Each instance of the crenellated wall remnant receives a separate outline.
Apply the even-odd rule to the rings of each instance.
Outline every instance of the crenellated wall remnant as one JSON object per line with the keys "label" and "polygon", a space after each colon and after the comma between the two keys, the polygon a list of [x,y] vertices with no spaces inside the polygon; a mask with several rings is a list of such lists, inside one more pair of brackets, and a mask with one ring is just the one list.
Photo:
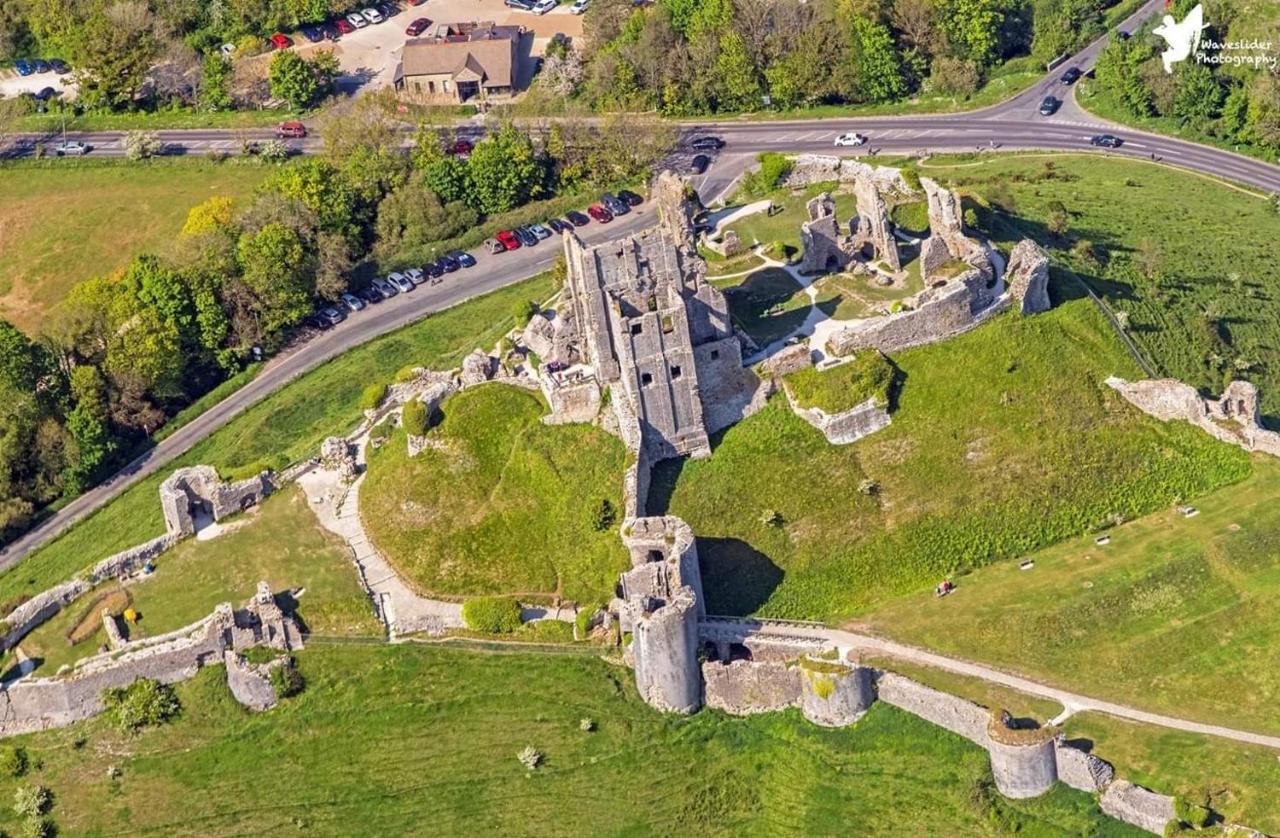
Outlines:
{"label": "crenellated wall remnant", "polygon": [[827,727],[842,727],[852,724],[862,717],[875,699],[870,670],[855,664],[804,656],[797,664],[801,689],[800,707],[804,717],[812,723]]}
{"label": "crenellated wall remnant", "polygon": [[870,249],[869,258],[882,261],[894,272],[902,269],[898,245],[888,207],[876,182],[868,178],[860,178],[855,183],[854,190],[858,216],[852,231],[854,249]]}
{"label": "crenellated wall remnant", "polygon": [[808,220],[801,225],[801,245],[802,259],[798,270],[805,275],[843,271],[853,260],[856,249],[852,236],[843,233],[836,212],[834,199],[829,192],[823,192],[808,201],[806,205]]}
{"label": "crenellated wall remnant", "polygon": [[1041,246],[1028,238],[1017,243],[1011,252],[1005,272],[1005,281],[1013,298],[1017,303],[1015,310],[1022,314],[1032,314],[1048,310],[1051,306],[1048,294],[1049,268],[1049,255]]}
{"label": "crenellated wall remnant", "polygon": [[1280,434],[1263,428],[1260,420],[1259,395],[1256,386],[1246,381],[1232,381],[1218,400],[1202,397],[1195,388],[1175,379],[1150,379],[1131,382],[1112,376],[1105,380],[1106,384],[1143,412],[1163,421],[1187,421],[1218,439],[1250,451],[1280,456]]}
{"label": "crenellated wall remnant", "polygon": [[949,261],[965,262],[989,277],[994,276],[994,267],[986,250],[979,242],[966,234],[964,230],[962,204],[960,197],[954,191],[946,189],[930,178],[920,177],[920,183],[926,195],[930,236],[922,245],[921,256],[921,275],[927,285],[947,280],[945,276],[939,277],[939,270]]}
{"label": "crenellated wall remnant", "polygon": [[996,787],[1005,796],[1016,800],[1036,797],[1050,790],[1058,780],[1056,741],[1056,730],[1051,727],[1022,728],[1015,725],[1009,712],[999,711],[990,714],[987,746]]}

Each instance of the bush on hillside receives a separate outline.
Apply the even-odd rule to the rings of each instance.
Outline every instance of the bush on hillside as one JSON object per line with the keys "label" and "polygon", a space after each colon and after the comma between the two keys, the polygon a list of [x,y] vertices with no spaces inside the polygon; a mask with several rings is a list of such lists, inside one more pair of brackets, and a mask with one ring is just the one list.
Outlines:
{"label": "bush on hillside", "polygon": [[305,687],[305,680],[297,668],[295,660],[292,656],[286,656],[280,664],[272,667],[269,673],[269,680],[278,698],[286,698],[299,694]]}
{"label": "bush on hillside", "polygon": [[1207,807],[1190,802],[1180,797],[1175,797],[1174,804],[1175,815],[1179,821],[1195,829],[1201,829],[1209,825],[1212,818],[1212,811]]}
{"label": "bush on hillside", "polygon": [[361,410],[374,410],[380,405],[387,391],[387,385],[384,383],[374,383],[365,387],[361,394],[360,403]]}
{"label": "bush on hillside", "polygon": [[120,729],[127,733],[135,733],[145,727],[162,725],[181,713],[181,704],[172,687],[150,679],[143,678],[135,681],[127,687],[106,689],[103,694],[104,704]]}
{"label": "bush on hillside", "polygon": [[462,613],[465,624],[472,630],[492,634],[508,634],[517,630],[521,624],[521,609],[516,601],[507,597],[477,597],[466,601],[463,606]]}
{"label": "bush on hillside", "polygon": [[16,778],[24,776],[29,767],[29,760],[25,749],[20,746],[10,746],[0,751],[0,776]]}
{"label": "bush on hillside", "polygon": [[421,400],[413,399],[406,404],[403,410],[402,423],[407,433],[414,436],[422,436],[426,434],[428,423],[428,414],[427,407]]}
{"label": "bush on hillside", "polygon": [[761,168],[749,174],[744,181],[744,188],[750,195],[763,195],[776,188],[779,184],[790,172],[793,165],[791,160],[783,154],[775,152],[764,152],[756,156]]}

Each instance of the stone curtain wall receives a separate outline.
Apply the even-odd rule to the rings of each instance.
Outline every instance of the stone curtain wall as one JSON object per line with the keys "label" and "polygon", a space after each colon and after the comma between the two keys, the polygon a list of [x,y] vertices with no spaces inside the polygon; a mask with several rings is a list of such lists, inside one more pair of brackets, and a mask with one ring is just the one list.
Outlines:
{"label": "stone curtain wall", "polygon": [[1187,421],[1218,439],[1245,449],[1280,456],[1280,434],[1263,428],[1260,423],[1257,388],[1249,382],[1232,380],[1219,400],[1205,399],[1193,387],[1175,379],[1151,379],[1131,382],[1112,376],[1104,382],[1140,410],[1162,421]]}
{"label": "stone curtain wall", "polygon": [[781,710],[799,705],[801,690],[799,673],[796,667],[780,662],[763,662],[739,660],[727,664],[710,660],[701,666],[705,685],[705,699],[707,706],[734,715],[744,715]]}
{"label": "stone curtain wall", "polygon": [[804,408],[795,401],[789,389],[784,388],[791,408],[795,414],[824,434],[828,442],[835,444],[850,444],[890,425],[891,418],[887,411],[877,405],[875,396],[848,410],[831,415],[817,408]]}
{"label": "stone curtain wall", "polygon": [[878,696],[882,701],[916,715],[986,748],[988,743],[989,711],[973,703],[928,687],[905,677],[884,671],[878,678],[876,684]]}

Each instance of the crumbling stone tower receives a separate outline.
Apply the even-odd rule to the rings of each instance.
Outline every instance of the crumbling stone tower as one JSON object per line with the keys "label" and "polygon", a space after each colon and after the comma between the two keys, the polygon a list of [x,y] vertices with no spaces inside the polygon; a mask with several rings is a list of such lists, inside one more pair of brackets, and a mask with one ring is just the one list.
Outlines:
{"label": "crumbling stone tower", "polygon": [[901,270],[901,260],[887,205],[875,182],[869,178],[863,177],[856,179],[854,189],[857,205],[858,219],[853,231],[855,248],[871,247],[873,259],[884,261],[893,271]]}
{"label": "crumbling stone tower", "polygon": [[799,270],[806,275],[844,270],[852,260],[854,251],[852,238],[841,233],[834,200],[829,192],[824,192],[807,201],[806,207],[809,220],[801,225],[802,260]]}
{"label": "crumbling stone tower", "polygon": [[638,421],[644,454],[650,462],[674,456],[707,456],[710,452],[709,433],[735,419],[754,390],[754,376],[743,375],[740,342],[734,334],[724,296],[706,281],[705,265],[697,254],[684,182],[668,171],[658,177],[654,188],[661,220],[658,227],[599,246],[587,247],[573,234],[565,234],[567,277],[564,345],[572,358],[590,364],[600,382],[626,401],[624,412]]}

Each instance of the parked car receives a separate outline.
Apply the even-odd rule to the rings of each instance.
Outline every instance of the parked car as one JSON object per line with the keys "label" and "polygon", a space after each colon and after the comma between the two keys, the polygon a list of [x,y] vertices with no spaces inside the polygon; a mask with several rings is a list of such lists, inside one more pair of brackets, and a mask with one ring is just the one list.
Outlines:
{"label": "parked car", "polygon": [[486,240],[482,246],[492,255],[494,255],[505,252],[507,249],[504,244],[504,243],[495,238],[491,238]]}
{"label": "parked car", "polygon": [[465,268],[474,267],[477,263],[475,257],[465,251],[455,250],[448,254],[450,258],[456,260],[460,267]]}
{"label": "parked car", "polygon": [[1070,85],[1075,83],[1082,75],[1082,71],[1078,68],[1073,66],[1065,71],[1060,78],[1060,83],[1064,85]]}
{"label": "parked car", "polygon": [[591,218],[599,223],[607,223],[613,220],[612,214],[604,207],[598,204],[593,204],[588,208],[587,213]]}
{"label": "parked car", "polygon": [[329,22],[321,25],[320,29],[325,40],[332,41],[336,41],[340,39],[341,31],[336,22]]}
{"label": "parked car", "polygon": [[224,59],[230,59],[236,53],[236,45],[228,42],[220,45],[219,50]]}
{"label": "parked car", "polygon": [[458,139],[445,150],[447,154],[460,157],[465,157],[469,156],[473,149],[473,144],[465,139]]}
{"label": "parked car", "polygon": [[505,6],[522,11],[532,11],[532,0],[504,0]]}
{"label": "parked car", "polygon": [[600,202],[614,217],[629,213],[630,209],[626,202],[623,201],[612,193],[605,192],[601,197]]}
{"label": "parked car", "polygon": [[1122,139],[1114,135],[1106,134],[1094,135],[1090,140],[1091,145],[1099,147],[1110,148],[1119,148],[1123,143]]}
{"label": "parked car", "polygon": [[536,246],[540,241],[536,235],[532,232],[528,226],[518,226],[512,231],[523,246],[528,247]]}
{"label": "parked car", "polygon": [[376,288],[371,285],[364,288],[357,292],[358,297],[367,304],[375,304],[381,302],[383,298],[381,293]]}
{"label": "parked car", "polygon": [[395,296],[400,292],[386,280],[380,279],[374,279],[371,283],[371,287],[375,288],[381,295],[384,300]]}
{"label": "parked car", "polygon": [[547,227],[541,224],[531,224],[528,229],[540,240],[545,240],[550,238],[553,232]]}
{"label": "parked car", "polygon": [[426,278],[424,273],[421,269],[414,267],[405,269],[404,274],[416,285],[422,284]]}
{"label": "parked car", "polygon": [[352,12],[345,16],[345,20],[355,29],[365,28],[369,25],[369,21],[363,17],[360,13]]}
{"label": "parked car", "polygon": [[382,13],[375,8],[370,7],[361,10],[360,14],[369,24],[378,24],[383,22],[385,18]]}
{"label": "parked car", "polygon": [[423,265],[424,274],[434,279],[440,278],[444,273],[444,269],[434,260]]}
{"label": "parked car", "polygon": [[278,124],[276,131],[277,137],[281,139],[298,138],[305,138],[307,135],[307,130],[303,123],[296,121],[288,121]]}
{"label": "parked car", "polygon": [[331,326],[335,326],[346,319],[346,315],[339,309],[333,306],[329,306],[321,310],[317,314],[319,319]]}
{"label": "parked car", "polygon": [[357,312],[363,309],[366,304],[364,300],[350,293],[343,293],[340,298],[341,302],[346,306],[349,311],[353,312]]}
{"label": "parked car", "polygon": [[566,219],[575,227],[582,227],[587,225],[590,221],[589,216],[579,211],[569,211],[566,215]]}
{"label": "parked car", "polygon": [[400,292],[407,293],[413,291],[415,287],[413,282],[401,272],[392,272],[387,277],[387,281]]}
{"label": "parked car", "polygon": [[521,242],[514,232],[507,230],[497,232],[496,237],[497,241],[503,246],[503,249],[508,251],[517,249],[521,246]]}
{"label": "parked car", "polygon": [[14,64],[15,70],[23,77],[32,75],[35,72],[30,63],[22,59],[17,59]]}
{"label": "parked car", "polygon": [[53,72],[61,76],[70,72],[70,67],[66,62],[60,59],[50,59],[49,64]]}
{"label": "parked car", "polygon": [[698,175],[705,173],[711,162],[709,157],[704,154],[698,154],[691,159],[691,172]]}
{"label": "parked car", "polygon": [[31,65],[33,71],[37,74],[42,74],[50,72],[51,68],[49,64],[46,60],[37,58],[32,60]]}
{"label": "parked car", "polygon": [[50,86],[46,86],[39,91],[33,94],[34,98],[40,101],[46,101],[60,95],[59,91]]}
{"label": "parked car", "polygon": [[423,33],[431,24],[431,20],[425,17],[415,19],[405,29],[407,35],[415,37]]}
{"label": "parked car", "polygon": [[427,0],[406,0],[410,6],[419,6],[424,4]]}
{"label": "parked car", "polygon": [[703,136],[693,139],[690,143],[690,148],[697,150],[719,150],[725,146],[725,141],[718,137],[712,136]]}
{"label": "parked car", "polygon": [[630,190],[623,189],[617,193],[617,197],[631,207],[639,206],[644,203],[644,198],[638,194]]}
{"label": "parked car", "polygon": [[551,230],[559,234],[573,229],[571,223],[559,218],[552,218],[547,223]]}
{"label": "parked car", "polygon": [[458,271],[462,265],[450,254],[445,254],[437,259],[436,263],[442,268],[445,273],[452,273]]}
{"label": "parked car", "polygon": [[577,0],[569,7],[569,12],[574,15],[582,15],[587,11],[589,4],[589,0]]}
{"label": "parked car", "polygon": [[868,140],[866,136],[856,132],[847,132],[837,136],[834,141],[834,147],[858,147],[866,144]]}
{"label": "parked car", "polygon": [[61,156],[82,156],[88,154],[93,148],[86,143],[79,141],[66,141],[55,146],[54,150],[56,155]]}
{"label": "parked car", "polygon": [[1130,33],[1124,30],[1116,30],[1115,37],[1119,40],[1124,41],[1130,39]]}
{"label": "parked car", "polygon": [[1043,116],[1052,116],[1059,108],[1062,102],[1052,95],[1044,96],[1039,108],[1039,113]]}
{"label": "parked car", "polygon": [[319,27],[306,27],[301,30],[304,37],[311,43],[321,43],[324,39],[324,33]]}
{"label": "parked car", "polygon": [[543,15],[554,9],[558,4],[558,0],[537,0],[533,4],[531,11],[536,14]]}
{"label": "parked car", "polygon": [[334,26],[340,34],[350,34],[356,31],[357,27],[351,22],[351,15],[338,18],[334,21]]}
{"label": "parked car", "polygon": [[270,36],[270,40],[273,46],[279,50],[283,50],[292,46],[292,39],[281,33],[276,33]]}
{"label": "parked car", "polygon": [[396,3],[388,2],[382,2],[375,4],[374,8],[382,14],[384,18],[390,18],[399,14],[403,10]]}

